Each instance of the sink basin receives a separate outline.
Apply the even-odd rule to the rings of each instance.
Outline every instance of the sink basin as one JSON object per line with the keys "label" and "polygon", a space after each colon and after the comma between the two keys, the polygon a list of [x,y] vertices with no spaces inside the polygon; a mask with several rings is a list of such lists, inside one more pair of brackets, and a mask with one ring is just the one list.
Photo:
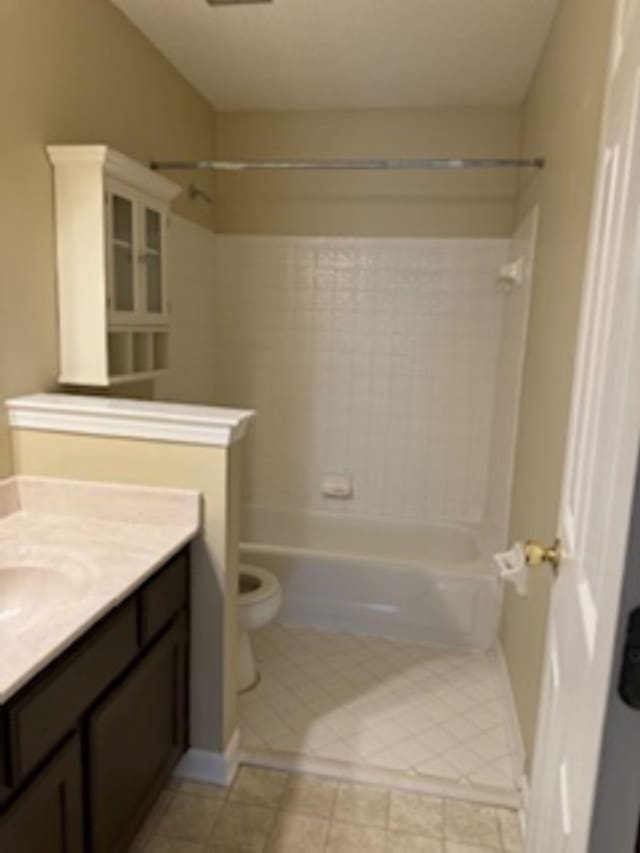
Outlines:
{"label": "sink basin", "polygon": [[14,619],[28,619],[67,603],[69,599],[77,596],[82,586],[76,578],[52,568],[21,565],[22,566],[0,566],[0,625]]}

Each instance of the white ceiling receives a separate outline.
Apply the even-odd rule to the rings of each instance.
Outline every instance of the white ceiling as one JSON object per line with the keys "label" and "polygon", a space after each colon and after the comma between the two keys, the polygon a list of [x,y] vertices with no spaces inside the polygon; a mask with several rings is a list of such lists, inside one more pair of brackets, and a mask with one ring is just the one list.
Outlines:
{"label": "white ceiling", "polygon": [[209,101],[218,109],[321,109],[506,104],[517,103],[524,97],[559,0],[276,0],[271,4],[211,7],[203,0],[112,0]]}

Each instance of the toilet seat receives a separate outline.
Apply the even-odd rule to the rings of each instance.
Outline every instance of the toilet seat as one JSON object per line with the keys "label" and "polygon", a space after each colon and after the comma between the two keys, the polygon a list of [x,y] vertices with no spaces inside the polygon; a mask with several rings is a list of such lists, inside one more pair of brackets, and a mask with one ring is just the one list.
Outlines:
{"label": "toilet seat", "polygon": [[[279,580],[275,575],[259,566],[241,563],[239,567],[238,590],[238,618],[237,623],[238,633],[237,672],[238,691],[243,692],[255,686],[259,680],[251,644],[250,633],[263,627],[275,618],[282,604],[282,590]],[[242,583],[243,577],[247,579],[245,584]],[[239,591],[244,587],[247,591]]]}
{"label": "toilet seat", "polygon": [[258,566],[241,563],[239,567],[239,573],[255,578],[260,582],[260,586],[256,589],[245,593],[239,593],[239,606],[250,606],[261,602],[277,594],[280,588],[279,580],[270,572]]}

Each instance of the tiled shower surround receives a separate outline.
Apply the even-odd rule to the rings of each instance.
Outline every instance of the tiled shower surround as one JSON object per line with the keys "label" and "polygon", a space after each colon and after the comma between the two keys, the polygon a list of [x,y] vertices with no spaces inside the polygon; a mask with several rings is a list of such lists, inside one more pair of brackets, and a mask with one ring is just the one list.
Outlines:
{"label": "tiled shower surround", "polygon": [[[218,397],[225,404],[256,408],[259,414],[250,431],[245,498],[255,504],[351,512],[374,517],[429,521],[485,521],[499,358],[506,294],[497,281],[499,267],[508,257],[510,241],[502,239],[414,239],[263,237],[230,235],[217,237],[217,333],[220,352]],[[353,478],[353,497],[347,501],[322,497],[321,490],[323,473],[348,472]]]}
{"label": "tiled shower surround", "polygon": [[[325,238],[224,235],[216,237],[217,393],[220,403],[258,410],[248,434],[244,501],[262,507],[355,514],[370,520],[486,524],[504,539],[536,218],[509,239]],[[509,699],[497,653],[441,649],[342,632],[324,633],[304,624],[270,625],[252,637],[262,681],[238,700],[243,754],[249,762],[378,782],[384,778],[418,791],[446,790],[505,806],[519,803],[520,746],[511,729]],[[347,500],[322,496],[322,477],[341,472],[353,478],[353,493]],[[524,284],[507,286],[499,274],[502,266],[517,255],[521,262]]]}

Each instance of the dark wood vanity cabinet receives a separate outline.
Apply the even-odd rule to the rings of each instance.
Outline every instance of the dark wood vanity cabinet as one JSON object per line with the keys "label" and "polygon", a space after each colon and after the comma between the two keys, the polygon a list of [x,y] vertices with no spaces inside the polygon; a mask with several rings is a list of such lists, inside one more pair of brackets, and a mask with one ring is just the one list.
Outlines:
{"label": "dark wood vanity cabinet", "polygon": [[108,853],[115,850],[123,850],[135,834],[141,819],[155,799],[159,789],[185,748],[185,706],[179,698],[185,695],[185,630],[183,620],[178,620],[157,642],[141,662],[125,679],[91,714],[88,721],[88,788],[90,795],[88,810],[94,853]]}
{"label": "dark wood vanity cabinet", "polygon": [[85,851],[83,809],[83,788],[81,756],[79,735],[74,734],[61,747],[0,819],[0,852],[5,853],[81,853]]}
{"label": "dark wood vanity cabinet", "polygon": [[186,549],[171,560],[0,709],[0,853],[113,853],[126,850],[171,770],[188,745],[188,644],[189,598],[188,553]]}

